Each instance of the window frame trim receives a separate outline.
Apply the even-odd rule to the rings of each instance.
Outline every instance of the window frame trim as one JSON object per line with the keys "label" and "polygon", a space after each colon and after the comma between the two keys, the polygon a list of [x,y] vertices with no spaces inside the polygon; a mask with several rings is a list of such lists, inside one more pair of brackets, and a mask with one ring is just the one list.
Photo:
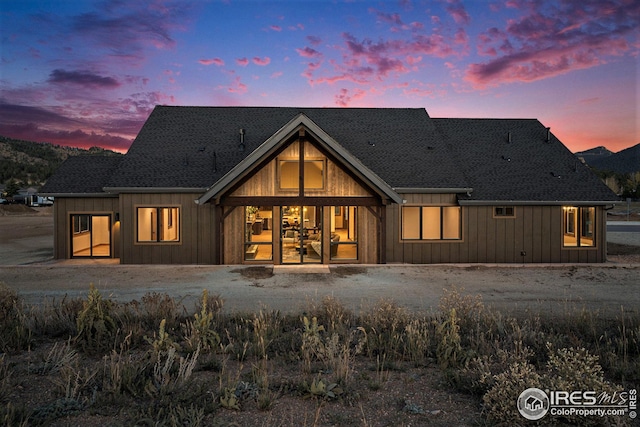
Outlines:
{"label": "window frame trim", "polygon": [[[167,245],[183,245],[183,236],[182,213],[183,209],[181,204],[134,204],[135,234],[134,245],[148,246]],[[158,210],[168,208],[166,209],[177,208],[178,210],[178,216],[177,223],[172,223],[171,228],[178,227],[178,240],[151,240],[139,241],[139,208],[156,209],[156,215],[158,215]],[[159,230],[160,221],[157,221],[156,232],[159,238],[160,235]]]}
{"label": "window frame trim", "polygon": [[[492,209],[492,217],[495,219],[516,219],[517,217],[517,209],[515,205],[500,205],[498,206],[493,206]],[[503,214],[505,215],[498,215],[495,211],[499,208],[504,208],[502,209],[511,208],[513,209],[513,214],[511,215]]]}
{"label": "window frame trim", "polygon": [[[575,206],[577,205],[562,205],[561,212],[561,250],[598,250],[598,244],[597,238],[598,232],[598,224],[597,220],[598,216],[597,211],[597,206],[593,205]],[[591,239],[594,245],[588,246],[580,245],[581,237],[587,237],[582,235],[582,215],[583,209],[593,209],[593,220],[592,218],[593,235]],[[573,222],[573,234],[566,233],[566,226],[567,210],[572,208],[576,210],[575,220]],[[565,236],[575,236],[576,242],[576,246],[567,246],[565,243]]]}
{"label": "window frame trim", "polygon": [[[400,243],[460,243],[464,242],[463,213],[463,206],[452,204],[405,204],[401,206],[400,205],[399,238]],[[440,239],[422,239],[423,223],[423,207],[436,207],[440,208]],[[419,216],[419,229],[421,238],[417,239],[406,239],[403,237],[404,215],[403,211],[405,207],[416,207],[420,209]],[[443,238],[444,232],[444,226],[443,215],[444,209],[449,207],[455,207],[459,209],[459,219],[458,226],[459,238],[453,239],[447,239]]]}
{"label": "window frame trim", "polygon": [[[298,192],[300,191],[299,187],[291,188],[282,188],[281,169],[281,162],[296,162],[299,169],[299,163],[300,159],[298,157],[288,156],[278,156],[276,159],[276,172],[277,190],[284,192]],[[322,187],[307,188],[305,185],[304,191],[327,191],[327,178],[328,180],[327,172],[328,162],[326,157],[318,156],[304,157],[304,163],[321,161],[323,166],[322,173]]]}

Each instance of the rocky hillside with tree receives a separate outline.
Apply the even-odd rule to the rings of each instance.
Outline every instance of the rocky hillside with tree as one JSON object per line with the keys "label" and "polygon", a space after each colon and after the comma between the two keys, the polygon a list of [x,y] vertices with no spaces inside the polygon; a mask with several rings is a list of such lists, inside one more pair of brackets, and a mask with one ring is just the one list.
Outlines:
{"label": "rocky hillside with tree", "polygon": [[21,140],[0,136],[0,184],[7,184],[12,181],[20,186],[38,186],[43,184],[47,179],[67,157],[81,155],[122,155],[116,152],[97,147],[93,147],[87,150],[79,148]]}
{"label": "rocky hillside with tree", "polygon": [[628,198],[636,199],[640,197],[640,144],[638,144],[616,153],[611,152],[604,147],[599,147],[574,154],[581,159],[615,192],[624,198]]}

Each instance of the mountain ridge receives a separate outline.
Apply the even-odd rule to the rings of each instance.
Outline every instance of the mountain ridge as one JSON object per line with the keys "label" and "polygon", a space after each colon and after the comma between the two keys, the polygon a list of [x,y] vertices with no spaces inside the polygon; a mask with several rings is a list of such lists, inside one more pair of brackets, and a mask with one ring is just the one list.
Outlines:
{"label": "mountain ridge", "polygon": [[19,185],[38,186],[43,184],[46,180],[57,168],[60,164],[70,156],[87,155],[122,155],[119,153],[98,147],[92,147],[88,149],[58,145],[46,142],[36,142],[0,136],[0,184],[5,184],[13,180]]}

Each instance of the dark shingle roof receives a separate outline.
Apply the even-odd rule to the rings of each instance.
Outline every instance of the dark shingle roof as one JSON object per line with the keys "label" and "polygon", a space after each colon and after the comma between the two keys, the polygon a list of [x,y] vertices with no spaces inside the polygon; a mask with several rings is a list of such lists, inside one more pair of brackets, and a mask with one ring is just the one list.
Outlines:
{"label": "dark shingle roof", "polygon": [[[457,168],[424,109],[364,109],[318,108],[242,107],[160,107],[155,109],[145,124],[107,187],[165,187],[208,188],[277,131],[300,113],[305,114],[341,145],[392,187],[468,187]],[[245,151],[239,150],[240,128],[245,130]]]}
{"label": "dark shingle roof", "polygon": [[538,202],[569,201],[611,201],[616,200],[615,194],[605,185],[585,166],[552,134],[547,142],[547,129],[536,119],[433,119],[435,126],[447,142],[463,169],[466,178],[474,189],[470,197],[460,199],[494,201],[534,201]]}
{"label": "dark shingle roof", "polygon": [[[112,189],[127,188],[205,189],[210,187],[278,131],[302,113],[315,123],[340,145],[391,187],[402,189],[474,189],[469,196],[460,193],[460,201],[515,201],[532,202],[575,201],[602,202],[616,200],[615,195],[587,168],[552,135],[547,143],[547,129],[535,119],[431,119],[424,109],[370,108],[213,107],[177,107],[157,106],[148,118],[127,154],[121,158],[75,158],[51,178],[45,187],[48,193],[85,193],[98,192],[105,187]],[[240,129],[244,129],[244,150],[240,150]]]}
{"label": "dark shingle roof", "polygon": [[47,181],[40,191],[41,194],[93,194],[104,193],[103,188],[110,178],[123,156],[76,156],[68,157],[60,166],[56,172]]}

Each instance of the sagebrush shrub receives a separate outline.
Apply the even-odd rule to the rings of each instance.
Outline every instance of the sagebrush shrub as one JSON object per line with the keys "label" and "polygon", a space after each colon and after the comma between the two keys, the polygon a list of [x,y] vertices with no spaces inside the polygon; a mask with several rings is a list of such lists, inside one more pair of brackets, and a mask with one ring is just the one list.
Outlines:
{"label": "sagebrush shrub", "polygon": [[506,372],[494,376],[494,384],[483,397],[485,413],[489,421],[501,425],[512,426],[525,425],[527,420],[522,417],[517,408],[517,400],[519,395],[525,390],[532,387],[544,389],[541,378],[533,366],[525,362],[518,362],[511,365]]}
{"label": "sagebrush shrub", "polygon": [[362,326],[366,332],[367,338],[367,352],[370,357],[381,355],[404,357],[404,336],[406,325],[410,322],[411,318],[408,311],[405,307],[399,306],[396,302],[389,299],[381,299],[372,307],[361,315]]}
{"label": "sagebrush shrub", "polygon": [[76,343],[82,347],[84,351],[99,351],[109,348],[117,330],[117,326],[115,321],[112,316],[115,303],[108,299],[103,299],[99,291],[91,284],[87,299],[83,304],[82,310],[78,314],[77,321],[77,328],[78,332],[75,339]]}

